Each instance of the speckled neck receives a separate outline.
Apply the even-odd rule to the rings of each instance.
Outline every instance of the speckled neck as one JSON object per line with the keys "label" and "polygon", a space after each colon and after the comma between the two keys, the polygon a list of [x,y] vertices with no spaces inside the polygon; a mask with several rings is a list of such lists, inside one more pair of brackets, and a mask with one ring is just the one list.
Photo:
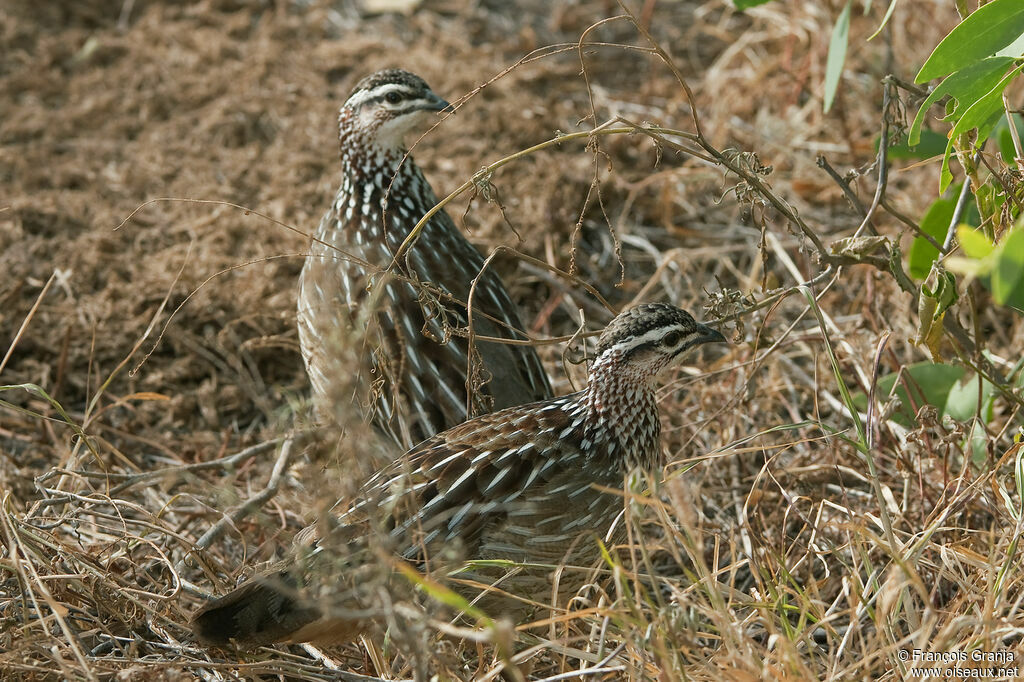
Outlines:
{"label": "speckled neck", "polygon": [[652,376],[646,375],[638,369],[625,366],[616,352],[607,352],[598,357],[591,369],[586,396],[585,437],[596,442],[605,441],[613,446],[608,448],[595,448],[594,452],[607,453],[614,458],[623,460],[629,468],[637,466],[650,470],[658,466],[661,458],[660,437],[660,422]]}
{"label": "speckled neck", "polygon": [[436,202],[433,192],[413,158],[401,146],[381,147],[375,135],[376,128],[363,128],[353,125],[355,119],[350,110],[343,109],[339,118],[339,142],[342,180],[335,201],[335,210],[339,218],[337,228],[343,233],[336,236],[354,239],[357,231],[361,233],[358,239],[371,241],[383,238],[392,251],[397,250],[407,236],[409,230]]}
{"label": "speckled neck", "polygon": [[406,151],[400,146],[382,147],[378,142],[376,133],[379,126],[379,121],[371,126],[360,126],[354,112],[344,107],[339,114],[339,147],[343,170],[363,174],[370,170],[392,171],[389,175],[393,175]]}

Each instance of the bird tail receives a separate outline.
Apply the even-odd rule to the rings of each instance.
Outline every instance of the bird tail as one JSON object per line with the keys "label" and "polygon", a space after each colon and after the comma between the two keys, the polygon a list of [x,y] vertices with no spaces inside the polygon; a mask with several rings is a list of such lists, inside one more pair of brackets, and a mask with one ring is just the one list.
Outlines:
{"label": "bird tail", "polygon": [[319,608],[300,598],[296,577],[290,571],[280,571],[254,578],[231,592],[205,605],[194,614],[191,625],[196,639],[204,645],[225,647],[231,644],[245,648],[292,640],[295,634],[323,617]]}

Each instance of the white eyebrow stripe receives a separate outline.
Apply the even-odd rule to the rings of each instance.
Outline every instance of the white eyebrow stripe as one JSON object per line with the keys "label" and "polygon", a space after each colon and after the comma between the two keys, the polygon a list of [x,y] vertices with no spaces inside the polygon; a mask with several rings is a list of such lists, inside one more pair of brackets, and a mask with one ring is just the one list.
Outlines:
{"label": "white eyebrow stripe", "polygon": [[351,95],[344,105],[348,108],[356,109],[372,97],[372,91],[366,90],[362,90]]}
{"label": "white eyebrow stripe", "polygon": [[387,83],[368,90],[362,90],[354,94],[347,100],[346,105],[352,108],[356,108],[370,100],[382,97],[391,92],[401,92],[405,94],[415,94],[415,91],[407,85],[396,83]]}
{"label": "white eyebrow stripe", "polygon": [[[614,345],[613,348],[618,347],[627,350],[658,340],[667,334],[667,330],[664,326],[650,330],[639,336],[631,337]],[[683,334],[684,338],[691,334],[682,332],[682,330],[677,330]]]}

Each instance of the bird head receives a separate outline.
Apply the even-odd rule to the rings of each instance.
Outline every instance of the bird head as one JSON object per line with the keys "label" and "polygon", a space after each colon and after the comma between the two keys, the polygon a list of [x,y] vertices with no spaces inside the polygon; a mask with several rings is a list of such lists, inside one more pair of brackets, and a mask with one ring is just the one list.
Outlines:
{"label": "bird head", "polygon": [[595,367],[614,362],[621,368],[624,363],[641,376],[654,377],[680,362],[694,347],[713,342],[727,342],[720,332],[694,320],[690,314],[672,305],[656,303],[638,305],[621,313],[607,327],[599,338]]}
{"label": "bird head", "polygon": [[388,69],[368,75],[358,83],[341,109],[340,122],[342,126],[354,126],[370,137],[379,148],[387,150],[404,148],[404,138],[414,129],[427,123],[437,112],[453,110],[449,103],[434,93],[422,78],[401,69]]}

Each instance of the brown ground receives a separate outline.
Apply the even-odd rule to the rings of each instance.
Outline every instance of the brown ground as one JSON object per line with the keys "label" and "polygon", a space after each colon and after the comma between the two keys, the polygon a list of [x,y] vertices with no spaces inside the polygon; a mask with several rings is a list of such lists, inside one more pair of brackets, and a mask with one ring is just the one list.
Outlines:
{"label": "brown ground", "polygon": [[[685,93],[657,57],[614,45],[587,47],[585,81],[575,43],[590,25],[621,12],[615,3],[591,0],[570,3],[426,1],[408,15],[372,13],[372,2],[207,0],[203,2],[47,3],[11,0],[0,9],[0,352],[12,349],[0,376],[3,386],[0,401],[0,485],[6,493],[0,598],[0,669],[28,678],[143,676],[141,662],[160,663],[161,675],[188,679],[200,668],[232,674],[200,649],[179,647],[196,598],[174,591],[168,569],[224,511],[207,505],[233,485],[236,501],[264,486],[275,456],[272,449],[233,472],[215,470],[112,492],[114,474],[151,471],[209,460],[279,436],[305,408],[306,383],[294,328],[295,287],[307,240],[337,187],[334,113],[356,79],[391,64],[415,71],[452,102],[473,94],[417,147],[415,156],[440,195],[461,184],[482,166],[564,132],[585,130],[614,116],[692,131]],[[737,180],[707,163],[656,146],[641,134],[601,138],[599,152],[572,141],[514,161],[493,177],[514,233],[494,205],[462,194],[450,211],[483,251],[504,243],[564,271],[573,266],[617,308],[636,300],[671,300],[705,317],[706,291],[753,291],[798,283],[782,256],[791,258],[802,281],[821,269],[778,215],[731,191]],[[768,179],[826,241],[850,234],[861,218],[814,161],[820,152],[841,172],[865,166],[868,180],[853,183],[869,204],[882,75],[892,72],[908,80],[956,18],[953,10],[926,2],[904,2],[884,35],[867,44],[884,8],[854,19],[848,70],[833,113],[820,113],[827,36],[840,3],[775,2],[745,16],[720,3],[650,1],[633,6],[688,79],[705,132],[714,146],[755,152],[775,171]],[[729,355],[714,362],[715,375],[665,394],[666,451],[677,460],[733,445],[737,454],[697,465],[683,481],[705,531],[741,544],[757,536],[783,561],[792,538],[771,530],[793,502],[779,491],[808,496],[803,521],[835,492],[834,470],[785,478],[828,457],[863,472],[852,449],[812,426],[765,437],[751,453],[740,440],[773,425],[816,419],[839,430],[850,426],[827,399],[836,389],[810,315],[785,336],[805,307],[797,295],[772,312],[742,317]],[[865,365],[882,331],[893,329],[887,372],[926,356],[906,342],[915,320],[908,300],[870,269],[850,268],[822,304],[844,335],[840,355]],[[538,339],[573,333],[582,304],[593,330],[610,317],[580,286],[505,259],[506,277]],[[319,471],[320,460],[304,451],[268,511],[289,536],[302,522],[303,480]],[[635,675],[667,665],[658,646],[677,651],[676,666],[699,678],[716,645],[687,640],[629,651]],[[244,540],[266,556],[285,544],[262,524],[241,525],[210,551],[221,572],[237,570]],[[934,193],[934,166],[894,174],[888,196],[904,213],[920,217]],[[437,644],[449,674],[468,678],[494,664],[474,648]],[[649,47],[630,23],[619,19],[588,34],[591,41]],[[537,676],[581,666],[552,648],[532,662]],[[560,392],[570,390],[556,344],[542,350]],[[758,507],[759,471],[777,466],[782,481]],[[352,647],[340,658],[363,674],[384,674]],[[822,673],[818,662],[794,650],[789,674]],[[189,566],[182,577],[213,591],[210,575]],[[731,649],[709,671],[750,664]],[[66,577],[40,581],[14,563],[31,560],[36,571]],[[900,236],[901,225],[883,215],[879,231]],[[759,249],[761,219],[778,241]],[[785,342],[775,353],[754,355],[777,339]],[[597,173],[601,197],[586,198]],[[235,667],[242,676],[275,670]],[[397,675],[407,660],[391,651]],[[620,270],[612,235],[623,242]],[[37,479],[55,468],[75,474]],[[48,496],[64,503],[32,509]],[[838,658],[856,667],[855,655],[846,650]],[[569,367],[577,386],[583,369]]]}

